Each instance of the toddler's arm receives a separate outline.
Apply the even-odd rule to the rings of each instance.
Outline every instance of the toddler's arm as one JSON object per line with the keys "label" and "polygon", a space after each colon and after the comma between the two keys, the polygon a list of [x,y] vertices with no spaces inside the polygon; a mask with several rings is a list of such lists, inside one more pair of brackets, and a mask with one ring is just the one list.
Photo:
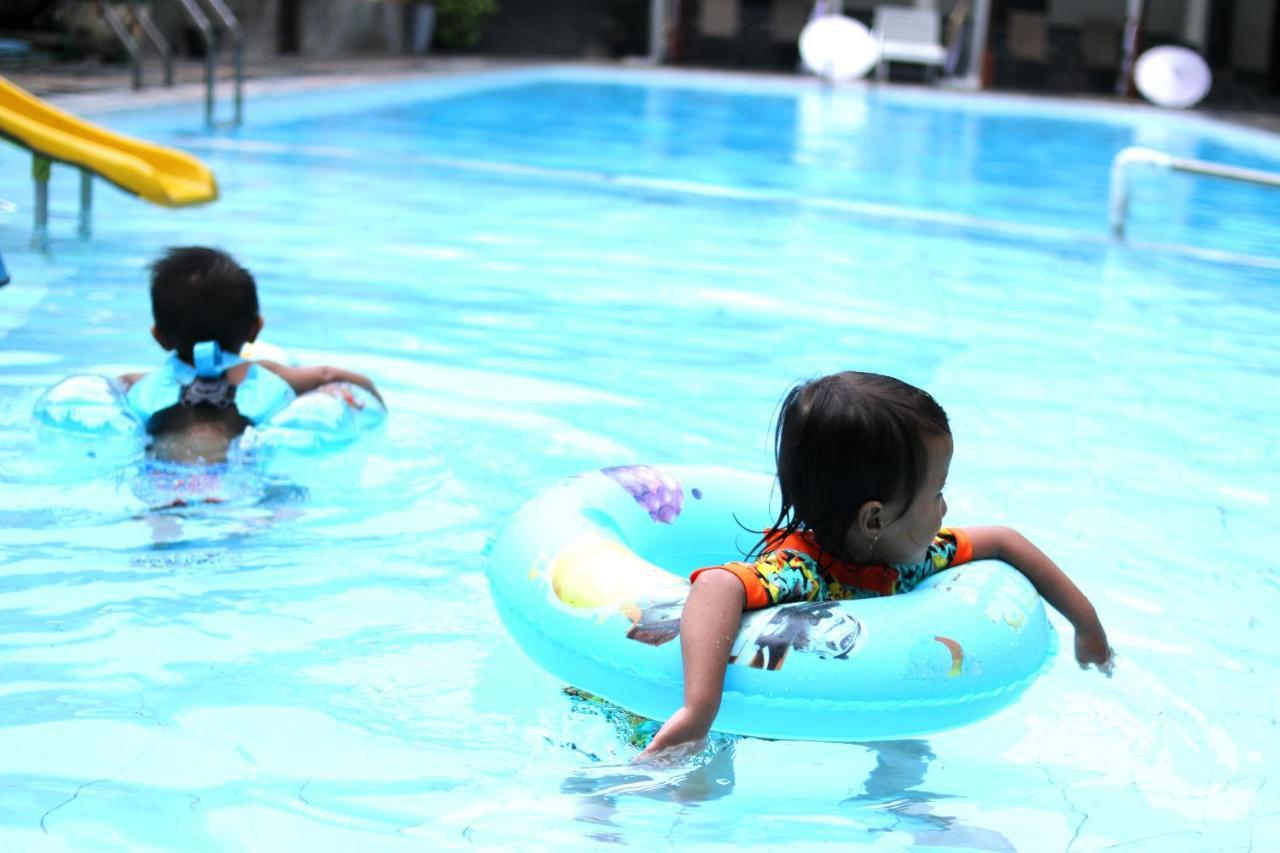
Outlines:
{"label": "toddler's arm", "polygon": [[302,394],[333,382],[348,382],[365,389],[381,402],[385,404],[371,379],[362,374],[332,366],[288,367],[275,362],[261,361],[259,364],[277,374],[287,382],[297,394]]}
{"label": "toddler's arm", "polygon": [[1091,602],[1060,568],[1052,560],[1018,532],[1006,527],[963,528],[972,540],[974,560],[999,559],[1015,568],[1030,580],[1042,597],[1071,622],[1075,630],[1075,657],[1082,667],[1093,664],[1109,675],[1111,652],[1104,629]]}
{"label": "toddler's arm", "polygon": [[725,672],[733,642],[740,628],[746,597],[742,582],[728,570],[705,570],[696,578],[682,612],[680,624],[680,636],[684,674],[684,704],[659,730],[636,760],[644,760],[678,744],[700,740],[707,735],[720,706]]}

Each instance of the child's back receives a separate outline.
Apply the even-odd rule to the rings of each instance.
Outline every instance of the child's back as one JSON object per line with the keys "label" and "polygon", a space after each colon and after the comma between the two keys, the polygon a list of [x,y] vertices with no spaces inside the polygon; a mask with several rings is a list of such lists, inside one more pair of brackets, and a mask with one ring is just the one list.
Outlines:
{"label": "child's back", "polygon": [[178,409],[169,417],[154,417],[150,430],[154,436],[150,452],[157,458],[180,463],[217,463],[225,461],[229,444],[245,430],[244,420],[234,413],[217,412],[211,417],[192,409]]}

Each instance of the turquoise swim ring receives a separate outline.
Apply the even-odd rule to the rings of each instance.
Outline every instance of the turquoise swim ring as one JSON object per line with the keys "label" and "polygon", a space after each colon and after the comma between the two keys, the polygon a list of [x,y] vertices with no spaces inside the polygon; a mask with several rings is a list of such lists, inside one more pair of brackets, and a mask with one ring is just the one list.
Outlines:
{"label": "turquoise swim ring", "polygon": [[[284,457],[305,460],[330,455],[349,447],[386,421],[386,408],[369,391],[350,383],[339,381],[300,395],[262,422],[249,427],[233,441],[227,456],[240,462],[269,467]],[[74,461],[120,462],[140,457],[150,440],[143,422],[126,402],[124,386],[114,377],[95,374],[77,374],[63,379],[45,391],[33,406],[33,418],[41,445]],[[283,351],[259,345],[255,356],[269,355],[282,362],[288,360]]]}
{"label": "turquoise swim ring", "polygon": [[[773,520],[773,478],[716,467],[671,465],[611,468],[578,476],[550,488],[519,509],[495,540],[487,570],[498,613],[519,646],[534,662],[560,679],[646,717],[664,720],[682,704],[682,666],[678,638],[679,618],[693,569],[737,558]],[[1051,664],[1058,642],[1038,593],[1020,573],[1000,562],[975,562],[938,573],[907,594],[883,598],[793,604],[746,613],[728,668],[716,731],[782,740],[861,741],[916,737],[972,723],[1009,706]]]}

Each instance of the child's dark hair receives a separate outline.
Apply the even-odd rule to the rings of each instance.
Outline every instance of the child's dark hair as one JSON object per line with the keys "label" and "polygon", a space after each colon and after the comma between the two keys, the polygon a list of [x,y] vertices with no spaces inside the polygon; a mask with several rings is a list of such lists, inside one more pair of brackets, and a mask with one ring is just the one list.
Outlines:
{"label": "child's dark hair", "polygon": [[253,276],[225,252],[207,247],[176,247],[170,249],[153,264],[150,290],[154,322],[160,334],[182,359],[191,363],[194,344],[204,341],[217,341],[223,350],[235,355],[248,340],[260,311]]}
{"label": "child's dark hair", "polygon": [[761,551],[788,535],[803,530],[811,531],[822,549],[836,553],[860,506],[873,499],[886,503],[915,497],[927,472],[926,437],[951,434],[946,413],[928,392],[885,375],[848,371],[827,376],[795,386],[783,400],[777,423],[775,446],[781,508],[772,533],[767,533],[757,548]]}

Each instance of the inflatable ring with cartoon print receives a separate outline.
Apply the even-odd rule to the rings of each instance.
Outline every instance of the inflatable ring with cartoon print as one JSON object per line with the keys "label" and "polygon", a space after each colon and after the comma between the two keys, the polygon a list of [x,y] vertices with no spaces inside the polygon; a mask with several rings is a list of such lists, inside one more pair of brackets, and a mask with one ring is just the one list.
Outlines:
{"label": "inflatable ring with cartoon print", "polygon": [[[776,515],[772,477],[713,467],[672,465],[611,468],[574,477],[536,496],[515,514],[495,541],[487,571],[500,617],[520,647],[536,663],[560,679],[645,717],[664,720],[682,704],[682,665],[678,641],[679,619],[693,569],[739,558]],[[859,741],[919,736],[975,722],[1010,705],[1052,661],[1058,642],[1039,595],[1021,574],[1002,563],[978,562],[937,573],[908,594],[863,600],[798,603],[748,612],[732,649],[716,731],[782,740]]]}

